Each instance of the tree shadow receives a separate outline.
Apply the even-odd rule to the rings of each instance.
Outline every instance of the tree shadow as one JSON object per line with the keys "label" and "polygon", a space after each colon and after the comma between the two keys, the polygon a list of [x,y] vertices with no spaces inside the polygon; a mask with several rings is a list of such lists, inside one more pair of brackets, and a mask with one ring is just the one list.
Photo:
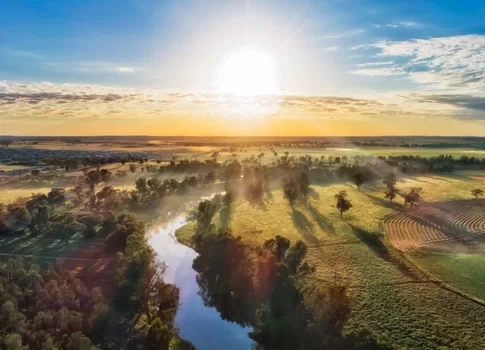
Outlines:
{"label": "tree shadow", "polygon": [[354,234],[365,244],[372,250],[375,255],[384,260],[392,264],[401,272],[405,275],[413,279],[419,279],[419,277],[413,269],[413,268],[406,263],[400,258],[396,256],[397,252],[392,252],[384,243],[381,239],[379,234],[367,231],[363,229],[353,225],[346,221],[346,222],[352,229]]}
{"label": "tree shadow", "polygon": [[328,219],[315,208],[311,205],[307,203],[307,208],[310,213],[321,229],[330,232],[331,234],[335,234],[336,233],[335,229]]}
{"label": "tree shadow", "polygon": [[299,232],[302,236],[305,241],[314,245],[318,244],[318,240],[314,234],[314,227],[312,223],[307,219],[303,213],[294,208],[293,207],[293,211],[291,215],[293,223],[295,227]]}
{"label": "tree shadow", "polygon": [[316,199],[316,200],[320,199],[320,197],[318,193],[312,188],[309,188],[308,196],[311,198]]}
{"label": "tree shadow", "polygon": [[390,202],[390,201],[383,198],[376,197],[369,194],[363,192],[365,195],[375,203],[382,206],[394,209],[394,210],[398,210],[402,209],[402,205],[398,203],[394,202]]}
{"label": "tree shadow", "polygon": [[219,215],[221,223],[223,227],[228,227],[232,214],[232,212],[231,205],[227,206],[225,206],[219,211]]}

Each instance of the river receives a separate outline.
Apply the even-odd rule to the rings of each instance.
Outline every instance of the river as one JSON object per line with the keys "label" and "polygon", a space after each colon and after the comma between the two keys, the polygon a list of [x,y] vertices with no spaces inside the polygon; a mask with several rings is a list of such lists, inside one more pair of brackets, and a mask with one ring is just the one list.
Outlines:
{"label": "river", "polygon": [[223,320],[215,308],[206,307],[198,293],[199,287],[196,281],[197,272],[192,267],[192,263],[197,254],[194,250],[178,242],[175,237],[175,231],[186,224],[185,216],[180,216],[165,226],[151,233],[149,243],[157,254],[159,259],[168,265],[164,280],[169,283],[175,283],[180,289],[180,305],[176,317],[176,324],[180,331],[180,337],[192,343],[197,350],[220,350],[225,349],[244,350],[251,349],[253,343],[247,334],[253,329],[242,327],[236,324]]}

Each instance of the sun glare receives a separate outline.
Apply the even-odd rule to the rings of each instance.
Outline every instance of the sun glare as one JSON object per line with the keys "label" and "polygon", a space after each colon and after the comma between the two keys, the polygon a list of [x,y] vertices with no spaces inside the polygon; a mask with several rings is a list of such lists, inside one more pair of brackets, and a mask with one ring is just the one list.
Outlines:
{"label": "sun glare", "polygon": [[273,94],[278,92],[278,81],[274,61],[270,56],[262,52],[251,50],[244,50],[233,54],[219,66],[217,86],[220,92],[241,95],[254,95]]}

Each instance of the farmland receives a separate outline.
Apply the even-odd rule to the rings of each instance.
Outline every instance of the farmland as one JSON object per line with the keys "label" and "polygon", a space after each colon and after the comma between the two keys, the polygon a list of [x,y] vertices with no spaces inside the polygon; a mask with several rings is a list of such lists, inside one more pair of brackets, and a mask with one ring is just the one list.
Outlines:
{"label": "farmland", "polygon": [[[435,339],[440,339],[440,346],[452,348],[478,348],[485,343],[485,338],[475,337],[476,324],[485,324],[485,314],[481,306],[434,284],[415,264],[451,284],[456,288],[479,298],[483,296],[482,278],[485,268],[479,264],[484,258],[480,251],[470,255],[437,255],[431,251],[399,252],[393,245],[393,237],[388,237],[382,221],[389,217],[423,212],[428,213],[426,207],[434,202],[454,201],[454,205],[464,209],[461,217],[466,221],[467,205],[473,206],[478,204],[470,195],[470,189],[480,185],[483,178],[478,173],[470,172],[446,176],[422,176],[401,178],[396,185],[403,193],[408,188],[419,186],[423,188],[423,198],[427,203],[409,212],[402,210],[402,198],[397,199],[391,204],[383,198],[384,186],[378,182],[363,185],[360,192],[351,184],[313,185],[307,202],[295,204],[292,208],[280,190],[274,190],[263,208],[252,205],[244,201],[235,202],[230,208],[224,208],[214,216],[213,223],[218,227],[228,226],[231,231],[253,245],[258,245],[277,234],[284,236],[292,241],[303,240],[309,247],[308,260],[317,267],[315,279],[309,283],[331,283],[336,281],[348,286],[353,302],[353,307],[350,328],[365,324],[401,346],[424,349],[436,347]],[[334,195],[345,189],[354,207],[341,219],[335,205]],[[484,223],[483,212],[476,208],[477,219],[469,224],[475,235],[480,235]],[[189,241],[194,229],[193,222],[176,232],[180,240]],[[461,215],[451,203],[439,207],[453,212],[452,218]],[[440,219],[442,212],[431,212]],[[442,232],[436,227],[432,233]],[[415,234],[419,236],[419,231],[411,230]]]}
{"label": "farmland", "polygon": [[[316,267],[314,273],[304,278],[306,288],[340,285],[345,287],[350,301],[350,313],[344,329],[356,331],[364,326],[374,334],[399,347],[414,349],[445,348],[483,348],[485,339],[475,328],[485,326],[483,267],[483,234],[485,230],[484,201],[472,196],[471,191],[484,186],[483,151],[477,148],[450,148],[370,146],[321,148],[306,146],[210,146],[155,143],[149,146],[121,145],[112,148],[98,144],[83,149],[81,144],[52,144],[48,147],[40,143],[33,145],[14,145],[2,150],[10,165],[3,165],[0,199],[14,232],[0,238],[0,256],[34,258],[39,262],[54,263],[92,283],[90,275],[103,277],[100,281],[109,294],[113,292],[107,272],[114,271],[114,258],[105,252],[107,234],[116,227],[111,214],[120,219],[128,209],[154,227],[185,210],[202,197],[227,190],[231,182],[243,188],[255,169],[266,173],[268,180],[261,202],[249,200],[245,189],[235,194],[233,200],[219,207],[210,220],[216,228],[227,228],[250,247],[260,247],[279,234],[294,243],[301,239],[308,248],[305,261]],[[16,218],[16,210],[31,206],[31,217],[38,216],[38,206],[29,205],[33,193],[44,200],[52,226],[45,226],[42,234],[35,234],[36,226],[20,223],[31,218]],[[307,172],[310,184],[307,195],[290,203],[282,187],[282,178],[290,173]],[[175,232],[179,241],[194,247],[193,237],[197,224],[194,220]],[[391,201],[385,198],[386,187],[382,178],[391,172],[396,174],[396,197]],[[341,215],[337,207],[335,195],[343,191],[353,206]],[[420,188],[421,200],[415,206],[405,205],[407,192]],[[368,177],[358,190],[353,173],[368,170]],[[83,221],[74,234],[69,225],[77,220]],[[239,164],[236,175],[228,180],[233,164]],[[101,176],[103,170],[106,178],[95,178],[94,187],[88,174]],[[62,200],[57,204],[55,191],[60,187]],[[87,225],[91,225],[92,237],[87,238]],[[197,218],[192,209],[191,218]]]}

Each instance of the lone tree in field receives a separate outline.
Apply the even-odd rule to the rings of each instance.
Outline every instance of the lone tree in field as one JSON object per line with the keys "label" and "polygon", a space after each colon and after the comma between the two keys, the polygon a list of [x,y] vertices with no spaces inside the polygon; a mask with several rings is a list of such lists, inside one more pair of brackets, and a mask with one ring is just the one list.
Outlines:
{"label": "lone tree in field", "polygon": [[354,177],[354,182],[356,185],[359,191],[361,186],[365,181],[365,176],[361,173],[357,173]]}
{"label": "lone tree in field", "polygon": [[100,172],[96,170],[92,170],[87,173],[85,177],[85,183],[89,185],[91,191],[93,192],[95,191],[95,187],[101,180]]}
{"label": "lone tree in field", "polygon": [[298,198],[299,194],[299,185],[294,176],[286,176],[282,181],[283,191],[284,195],[289,201],[291,206],[293,206],[293,202]]}
{"label": "lone tree in field", "polygon": [[411,208],[415,205],[413,204],[420,202],[422,198],[421,199],[421,194],[422,188],[418,187],[414,187],[410,189],[409,193],[406,194],[404,198],[404,203],[405,205],[409,203]]}
{"label": "lone tree in field", "polygon": [[391,174],[387,175],[383,182],[386,186],[386,190],[384,196],[387,200],[388,198],[392,204],[392,200],[396,197],[397,191],[396,184],[397,180],[395,175],[393,173],[389,173]]}
{"label": "lone tree in field", "polygon": [[471,192],[472,196],[474,196],[477,200],[478,198],[478,197],[483,195],[483,190],[476,188],[478,189],[473,189]]}
{"label": "lone tree in field", "polygon": [[309,178],[307,174],[302,172],[301,174],[300,172],[299,179],[298,177],[300,191],[302,196],[306,198],[308,196],[309,192],[309,184],[310,186]]}
{"label": "lone tree in field", "polygon": [[339,193],[335,195],[336,200],[337,198],[337,202],[336,206],[340,213],[340,217],[342,217],[343,213],[347,211],[353,207],[351,202],[347,199],[347,195],[346,191],[340,191]]}

